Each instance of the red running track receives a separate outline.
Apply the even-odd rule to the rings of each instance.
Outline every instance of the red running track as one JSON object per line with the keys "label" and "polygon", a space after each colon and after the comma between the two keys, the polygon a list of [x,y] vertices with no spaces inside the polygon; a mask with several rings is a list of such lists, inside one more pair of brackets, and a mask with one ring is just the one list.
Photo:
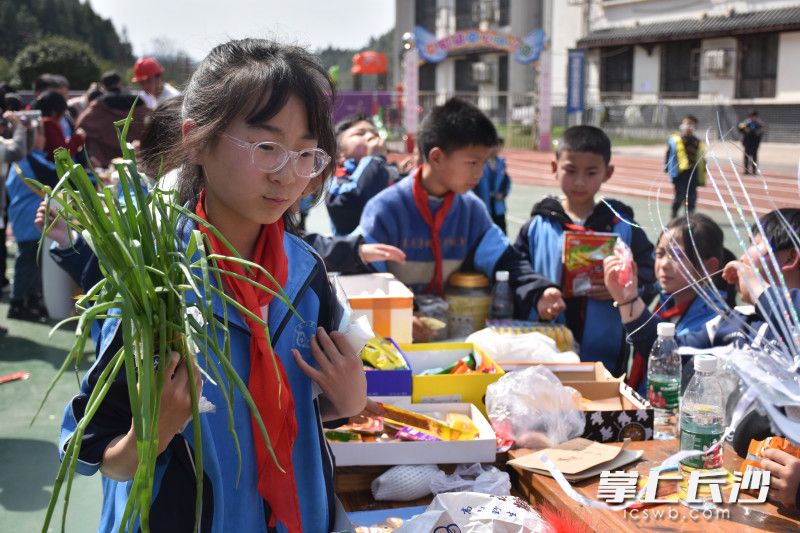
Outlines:
{"label": "red running track", "polygon": [[[662,200],[671,202],[674,190],[663,170],[663,160],[652,158],[629,156],[614,156],[612,161],[615,167],[615,172],[611,179],[602,186],[601,192],[609,196],[623,195]],[[741,202],[745,201],[744,189],[758,212],[765,212],[778,207],[800,207],[800,184],[797,177],[789,174],[771,173],[764,177],[741,175],[741,186],[737,180],[729,164],[724,164],[723,170],[731,185],[734,197]],[[552,153],[529,150],[506,149],[503,154],[507,159],[508,171],[514,183],[539,186],[557,186],[551,169]],[[698,207],[709,209],[721,209],[721,203],[709,179],[707,185],[698,189]],[[711,169],[725,202],[733,208],[731,197],[718,169]],[[742,207],[747,210],[746,203]]]}

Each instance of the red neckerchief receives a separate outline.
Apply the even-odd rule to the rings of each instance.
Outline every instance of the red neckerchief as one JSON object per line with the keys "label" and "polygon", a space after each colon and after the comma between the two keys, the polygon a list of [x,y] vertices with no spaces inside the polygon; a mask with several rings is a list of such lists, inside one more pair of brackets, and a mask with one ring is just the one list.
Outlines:
{"label": "red neckerchief", "polygon": [[665,320],[668,320],[675,317],[681,317],[686,312],[693,302],[694,298],[690,300],[681,304],[676,304],[668,309],[663,307],[657,311],[656,315]]}
{"label": "red neckerchief", "polygon": [[423,167],[419,166],[413,178],[412,192],[415,204],[423,219],[430,229],[432,238],[432,248],[435,264],[434,276],[425,291],[440,296],[444,294],[443,273],[443,255],[441,245],[440,232],[444,221],[450,209],[456,194],[451,190],[445,195],[443,204],[434,216],[430,212],[428,194],[422,185],[421,180]]}
{"label": "red neckerchief", "polygon": [[[260,414],[278,462],[285,472],[280,470],[271,456],[255,419],[251,417],[253,440],[258,468],[258,492],[269,504],[271,511],[270,526],[274,528],[276,519],[281,521],[291,533],[302,533],[302,523],[291,452],[298,432],[293,399],[287,376],[280,359],[274,352],[265,334],[265,329],[246,314],[244,318],[250,330],[250,372],[248,380],[248,389]],[[283,247],[284,227],[283,220],[263,226],[253,253],[253,262],[260,265],[273,276],[281,287],[285,285],[288,278],[288,261]],[[266,318],[266,307],[272,298],[271,294],[235,277],[223,275],[228,288],[237,302],[257,316]],[[260,271],[248,272],[238,263],[218,260],[219,267],[226,271],[253,279],[260,284],[278,291],[277,287]],[[233,253],[209,230],[200,224],[199,229],[208,237],[213,253],[229,256]],[[205,191],[202,191],[194,213],[203,220],[208,220],[204,207]],[[276,365],[280,380],[276,374]]]}

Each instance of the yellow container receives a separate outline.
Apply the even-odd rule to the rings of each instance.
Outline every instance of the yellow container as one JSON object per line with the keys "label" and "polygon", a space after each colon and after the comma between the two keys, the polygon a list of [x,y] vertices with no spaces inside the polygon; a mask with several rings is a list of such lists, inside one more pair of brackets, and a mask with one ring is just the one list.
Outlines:
{"label": "yellow container", "polygon": [[[487,387],[505,375],[503,369],[471,343],[422,343],[418,344],[399,344],[412,370],[412,403],[470,403],[476,406],[485,416],[486,412],[484,400]],[[449,375],[418,375],[426,370],[447,367],[471,352],[477,357],[482,357],[495,369],[495,373],[484,373]]]}

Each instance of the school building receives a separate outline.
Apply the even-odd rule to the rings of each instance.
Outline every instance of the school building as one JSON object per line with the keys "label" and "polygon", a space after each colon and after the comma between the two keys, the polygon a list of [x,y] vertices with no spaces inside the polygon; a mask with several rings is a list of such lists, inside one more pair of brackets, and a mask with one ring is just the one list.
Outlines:
{"label": "school building", "polygon": [[[583,122],[601,125],[611,133],[625,136],[660,138],[676,128],[682,116],[689,113],[699,116],[701,129],[730,131],[751,110],[756,108],[767,125],[766,141],[797,142],[800,119],[800,71],[792,62],[800,53],[800,0],[396,0],[395,55],[401,60],[404,52],[403,33],[410,32],[423,41],[417,80],[420,105],[425,109],[453,94],[473,100],[497,123],[536,128],[544,112],[554,126]],[[526,45],[542,48],[531,63],[520,60],[518,50]],[[394,84],[403,84],[402,60],[395,61]],[[424,57],[425,38],[435,54]]]}

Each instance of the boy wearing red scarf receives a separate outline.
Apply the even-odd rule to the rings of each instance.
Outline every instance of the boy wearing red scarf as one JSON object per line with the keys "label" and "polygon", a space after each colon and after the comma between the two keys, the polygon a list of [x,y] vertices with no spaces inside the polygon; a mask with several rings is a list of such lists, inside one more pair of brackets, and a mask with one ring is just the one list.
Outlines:
{"label": "boy wearing red scarf", "polygon": [[[484,162],[498,142],[497,132],[489,119],[475,106],[457,99],[451,99],[441,106],[434,107],[422,123],[417,137],[424,162],[414,173],[371,199],[364,208],[359,226],[367,242],[389,244],[399,247],[406,255],[406,263],[400,264],[378,265],[378,269],[390,271],[417,294],[426,293],[442,295],[447,278],[455,271],[479,271],[493,279],[497,270],[508,270],[515,295],[514,311],[516,317],[526,318],[535,307],[540,317],[547,319],[557,316],[564,307],[560,290],[533,270],[526,257],[512,248],[505,234],[493,223],[485,206],[471,191],[480,181]],[[415,323],[415,340],[425,340],[430,333],[421,323]]]}

